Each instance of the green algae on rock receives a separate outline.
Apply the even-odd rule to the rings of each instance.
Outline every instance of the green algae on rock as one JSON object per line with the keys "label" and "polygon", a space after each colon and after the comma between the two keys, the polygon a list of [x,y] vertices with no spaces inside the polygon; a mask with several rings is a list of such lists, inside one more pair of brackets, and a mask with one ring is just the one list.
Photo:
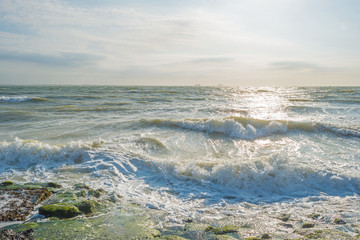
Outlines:
{"label": "green algae on rock", "polygon": [[62,188],[62,185],[58,184],[54,182],[48,182],[47,185],[47,187],[56,188]]}
{"label": "green algae on rock", "polygon": [[270,234],[266,233],[262,235],[261,238],[262,239],[271,239],[271,238]]}
{"label": "green algae on rock", "polygon": [[84,189],[88,190],[92,188],[91,187],[83,183],[78,183],[74,185],[74,189],[78,190],[79,189]]}
{"label": "green algae on rock", "polygon": [[347,240],[356,239],[356,237],[352,237],[352,236],[346,233],[333,229],[320,229],[316,230],[310,230],[310,233],[308,229],[304,232],[297,232],[302,235],[303,235],[303,237],[299,239],[305,240],[310,239],[330,239],[343,240]]}
{"label": "green algae on rock", "polygon": [[78,199],[78,198],[74,192],[73,191],[69,191],[68,190],[64,191],[60,191],[58,194],[54,195],[54,200],[56,200],[60,202],[70,202],[77,201]]}
{"label": "green algae on rock", "polygon": [[233,233],[238,231],[239,227],[230,225],[225,225],[225,226],[217,228],[210,226],[209,226],[203,230],[206,232],[213,232],[215,234],[220,234]]}
{"label": "green algae on rock", "polygon": [[94,200],[83,200],[85,201],[78,202],[74,204],[80,211],[86,214],[90,214],[95,212],[96,208],[100,206],[100,205],[101,204]]}
{"label": "green algae on rock", "polygon": [[30,229],[34,229],[38,227],[39,225],[37,223],[33,222],[26,222],[28,223],[24,223],[16,226],[14,229],[16,232],[22,232]]}
{"label": "green algae on rock", "polygon": [[347,223],[342,219],[340,218],[335,218],[334,223],[336,224],[343,225]]}
{"label": "green algae on rock", "polygon": [[79,197],[86,197],[87,193],[86,191],[82,190],[80,192],[76,193],[76,196]]}
{"label": "green algae on rock", "polygon": [[230,237],[232,236],[224,235],[216,235],[214,238],[214,240],[234,240],[237,238]]}
{"label": "green algae on rock", "polygon": [[319,218],[320,216],[320,214],[316,213],[314,213],[308,216],[313,219],[314,219],[314,220]]}
{"label": "green algae on rock", "polygon": [[159,239],[163,240],[186,240],[188,239],[179,236],[173,235],[169,235],[167,236],[165,236]]}
{"label": "green algae on rock", "polygon": [[96,189],[98,190],[93,189],[89,189],[88,191],[88,195],[91,196],[95,196],[93,197],[99,198],[101,195],[103,191],[102,189]]}
{"label": "green algae on rock", "polygon": [[75,206],[71,204],[65,203],[56,203],[54,204],[46,205],[39,208],[39,213],[40,215],[44,215],[46,217],[50,217],[67,218],[71,218],[76,216],[80,214],[81,213],[79,209]]}
{"label": "green algae on rock", "polygon": [[0,186],[8,186],[13,185],[15,184],[11,181],[5,181],[1,183]]}
{"label": "green algae on rock", "polygon": [[302,228],[312,228],[316,225],[313,223],[304,223],[302,226]]}
{"label": "green algae on rock", "polygon": [[108,214],[95,216],[90,218],[73,218],[42,222],[38,222],[39,226],[35,230],[34,235],[35,239],[49,239],[53,240],[68,239],[95,239],[99,240],[112,239],[159,239],[159,231],[151,227],[155,225],[143,211],[135,213],[131,215],[124,214],[120,211],[114,210]]}

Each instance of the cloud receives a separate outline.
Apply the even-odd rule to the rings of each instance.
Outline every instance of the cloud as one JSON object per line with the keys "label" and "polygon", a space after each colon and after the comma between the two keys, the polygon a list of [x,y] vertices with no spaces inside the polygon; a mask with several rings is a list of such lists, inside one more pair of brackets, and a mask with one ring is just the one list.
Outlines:
{"label": "cloud", "polygon": [[[99,1],[93,0],[86,1],[76,0],[0,0],[0,59],[3,71],[16,78],[20,68],[24,67],[35,73],[37,68],[42,75],[47,71],[52,78],[53,72],[76,73],[74,81],[78,81],[80,75],[88,76],[91,69],[91,76],[98,74],[104,80],[110,78],[120,82],[123,78],[136,79],[164,79],[182,84],[182,79],[198,79],[199,75],[207,79],[229,79],[250,78],[262,79],[272,74],[276,77],[298,71],[305,74],[313,75],[334,69],[325,66],[345,67],[349,65],[354,69],[358,69],[358,46],[340,56],[337,52],[312,49],[311,38],[304,38],[313,27],[302,23],[306,17],[293,15],[302,9],[286,0],[275,0],[275,4],[264,1],[244,1],[230,0],[225,2],[220,0],[178,1],[163,1],[126,0],[122,1],[110,0]],[[10,77],[2,75],[0,81],[9,81]],[[279,59],[291,59],[294,61],[279,61]],[[323,49],[328,50],[325,41]],[[92,66],[86,70],[80,67]],[[300,7],[305,3],[299,0]],[[355,38],[348,35],[350,40]],[[329,31],[333,33],[333,26]],[[294,16],[296,21],[291,21]]]}
{"label": "cloud", "polygon": [[215,63],[226,63],[235,61],[235,59],[234,58],[226,57],[208,57],[206,58],[200,58],[190,61],[190,63],[200,64]]}
{"label": "cloud", "polygon": [[268,65],[273,69],[280,70],[298,71],[299,70],[306,70],[310,71],[315,70],[320,70],[324,68],[310,62],[292,61],[280,61],[278,62],[273,62]]}
{"label": "cloud", "polygon": [[96,63],[96,62],[102,58],[100,56],[80,53],[69,53],[64,52],[57,55],[49,55],[34,53],[24,53],[14,52],[0,51],[0,61],[13,61],[26,62],[33,63],[41,65],[55,66],[62,67],[78,67],[88,65],[92,65]]}

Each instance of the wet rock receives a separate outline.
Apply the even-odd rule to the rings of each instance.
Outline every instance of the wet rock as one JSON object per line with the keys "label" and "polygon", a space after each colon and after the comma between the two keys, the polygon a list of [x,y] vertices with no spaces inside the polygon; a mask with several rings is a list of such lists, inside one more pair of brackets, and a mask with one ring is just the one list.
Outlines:
{"label": "wet rock", "polygon": [[34,236],[34,232],[33,229],[31,229],[21,232],[16,233],[14,230],[10,229],[7,229],[0,232],[0,239],[3,240],[32,240],[34,239],[33,234]]}
{"label": "wet rock", "polygon": [[74,185],[74,189],[78,189],[76,190],[80,189],[84,189],[88,190],[92,188],[87,185],[82,183],[78,183]]}
{"label": "wet rock", "polygon": [[309,215],[309,217],[315,220],[319,218],[320,216],[320,214],[316,213]]}
{"label": "wet rock", "polygon": [[179,236],[173,235],[167,235],[169,236],[165,236],[162,238],[160,239],[169,240],[187,240],[184,238]]}
{"label": "wet rock", "polygon": [[65,191],[61,192],[55,195],[55,199],[57,199],[57,201],[61,202],[65,201],[67,202],[76,201],[77,199],[77,197],[75,193],[71,191]]}
{"label": "wet rock", "polygon": [[58,188],[62,188],[62,186],[61,185],[54,182],[49,182],[48,184],[47,182],[47,187]]}
{"label": "wet rock", "polygon": [[93,197],[99,198],[101,195],[103,191],[102,189],[94,190],[96,189],[89,189],[88,191],[88,195],[91,196],[95,196]]}
{"label": "wet rock", "polygon": [[90,214],[95,212],[97,206],[98,207],[100,205],[97,201],[91,200],[86,200],[79,202],[74,205],[82,212],[86,214]]}
{"label": "wet rock", "polygon": [[30,215],[36,205],[48,198],[52,194],[48,190],[43,188],[41,189],[19,188],[12,189],[0,189],[0,196],[3,206],[0,210],[0,221],[25,221],[26,217]]}
{"label": "wet rock", "polygon": [[290,214],[283,214],[280,216],[279,217],[280,220],[285,222],[289,220],[290,218]]}
{"label": "wet rock", "polygon": [[79,191],[81,192],[76,193],[76,196],[79,197],[86,197],[87,196],[87,192],[83,190]]}
{"label": "wet rock", "polygon": [[271,239],[271,236],[267,233],[266,233],[262,235],[261,239]]}
{"label": "wet rock", "polygon": [[312,228],[316,225],[313,223],[304,223],[302,226],[302,228]]}
{"label": "wet rock", "polygon": [[39,213],[40,215],[44,215],[46,217],[50,217],[67,218],[71,218],[76,216],[80,214],[81,213],[79,209],[75,206],[71,204],[63,203],[54,203],[56,204],[52,204],[40,207],[39,209]]}
{"label": "wet rock", "polygon": [[340,218],[336,218],[334,221],[335,224],[343,225],[347,223],[342,219]]}
{"label": "wet rock", "polygon": [[306,234],[303,239],[331,239],[342,240],[357,239],[345,233],[341,232],[337,230],[331,229],[323,229],[321,230],[317,230],[311,233]]}
{"label": "wet rock", "polygon": [[155,238],[157,238],[161,236],[161,235],[160,231],[159,231],[155,229],[149,229],[150,234]]}
{"label": "wet rock", "polygon": [[280,225],[287,228],[293,228],[293,225],[292,224],[282,223]]}
{"label": "wet rock", "polygon": [[11,181],[5,181],[0,184],[2,186],[8,186],[13,185],[15,184]]}
{"label": "wet rock", "polygon": [[232,236],[224,235],[216,235],[214,238],[214,240],[234,240],[237,238],[230,237]]}
{"label": "wet rock", "polygon": [[24,223],[16,226],[14,229],[16,232],[23,232],[30,229],[34,229],[38,227],[39,225],[37,223],[33,222],[26,222],[28,223]]}
{"label": "wet rock", "polygon": [[114,192],[112,192],[109,197],[110,201],[114,203],[119,202],[122,197],[122,196]]}
{"label": "wet rock", "polygon": [[192,223],[193,221],[193,219],[189,218],[188,218],[183,221],[186,223]]}
{"label": "wet rock", "polygon": [[237,232],[239,227],[230,225],[225,225],[225,226],[217,228],[210,226],[209,226],[203,230],[206,232],[212,232],[216,234],[221,234],[232,233]]}

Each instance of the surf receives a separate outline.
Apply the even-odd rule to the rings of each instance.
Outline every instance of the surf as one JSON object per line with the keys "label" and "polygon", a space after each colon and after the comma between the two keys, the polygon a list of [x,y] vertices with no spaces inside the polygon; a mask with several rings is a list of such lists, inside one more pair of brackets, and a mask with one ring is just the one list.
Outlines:
{"label": "surf", "polygon": [[165,127],[176,128],[180,130],[184,130],[202,132],[209,134],[214,133],[219,133],[231,138],[251,140],[274,135],[281,135],[292,132],[313,133],[311,134],[320,133],[329,133],[344,137],[351,137],[360,138],[360,128],[356,126],[352,128],[323,123],[314,122],[279,120],[267,120],[244,117],[226,117],[228,118],[216,119],[186,119],[182,120],[164,119],[142,119],[141,122],[147,125],[151,125],[159,127]]}

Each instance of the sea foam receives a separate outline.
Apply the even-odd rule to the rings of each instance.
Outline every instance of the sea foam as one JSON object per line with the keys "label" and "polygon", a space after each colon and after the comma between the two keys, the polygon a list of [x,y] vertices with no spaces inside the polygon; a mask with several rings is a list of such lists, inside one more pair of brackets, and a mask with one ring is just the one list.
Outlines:
{"label": "sea foam", "polygon": [[18,96],[1,96],[0,98],[0,102],[15,103],[23,102],[34,101],[38,101],[40,102],[45,101],[49,101],[49,99],[45,98],[36,97]]}
{"label": "sea foam", "polygon": [[315,133],[319,132],[336,134],[340,136],[355,137],[360,137],[360,130],[357,128],[349,128],[322,123],[314,122],[287,121],[285,120],[266,120],[243,117],[229,117],[222,119],[196,119],[174,120],[161,119],[149,120],[142,120],[142,122],[151,125],[171,127],[209,133],[220,133],[232,138],[245,139],[251,140],[276,134],[284,134],[290,132],[300,132]]}

